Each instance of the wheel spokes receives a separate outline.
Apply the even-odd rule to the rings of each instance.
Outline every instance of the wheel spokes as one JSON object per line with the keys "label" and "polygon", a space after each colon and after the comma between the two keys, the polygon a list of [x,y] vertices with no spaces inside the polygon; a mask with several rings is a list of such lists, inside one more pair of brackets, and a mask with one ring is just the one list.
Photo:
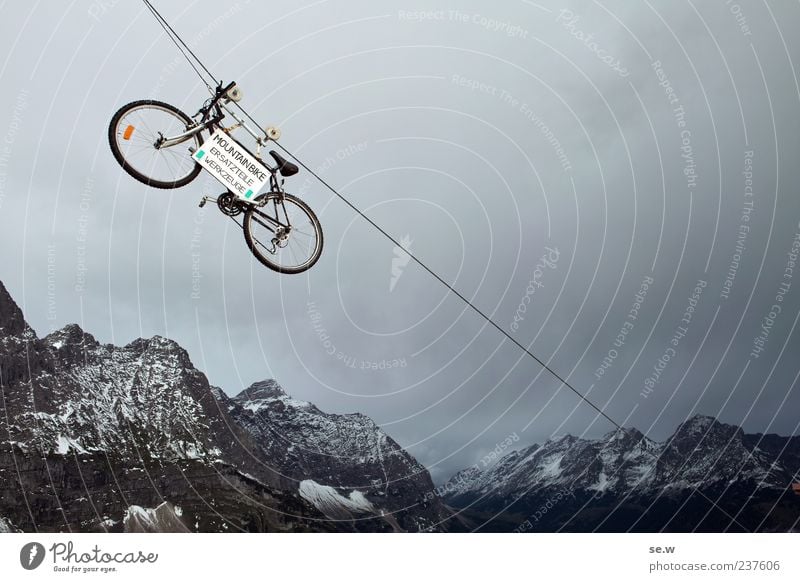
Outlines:
{"label": "wheel spokes", "polygon": [[[280,268],[291,269],[301,269],[315,259],[320,241],[319,234],[314,222],[303,207],[299,206],[290,199],[286,198],[283,202],[274,207],[276,217],[282,215],[286,218],[286,223],[260,210],[255,210],[251,213],[249,227],[254,247],[261,247],[270,254],[264,259]],[[271,249],[260,240],[269,236],[273,243]],[[266,232],[254,232],[259,226],[266,230]],[[285,236],[283,240],[277,241],[278,236]],[[260,252],[259,248],[254,248],[254,252]]]}
{"label": "wheel spokes", "polygon": [[119,120],[115,133],[118,148],[122,153],[126,163],[136,172],[153,180],[166,183],[177,182],[187,177],[194,171],[195,163],[187,149],[173,149],[177,146],[156,149],[155,144],[160,135],[177,135],[186,131],[187,127],[186,122],[175,113],[162,107],[152,105],[142,105],[130,111]]}

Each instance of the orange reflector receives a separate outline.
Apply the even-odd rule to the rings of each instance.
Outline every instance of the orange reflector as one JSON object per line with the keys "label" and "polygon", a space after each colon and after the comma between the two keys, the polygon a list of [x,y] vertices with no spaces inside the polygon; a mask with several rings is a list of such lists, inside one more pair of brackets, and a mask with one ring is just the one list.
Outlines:
{"label": "orange reflector", "polygon": [[124,132],[123,137],[124,140],[130,140],[131,137],[134,130],[134,126],[130,125],[128,125]]}

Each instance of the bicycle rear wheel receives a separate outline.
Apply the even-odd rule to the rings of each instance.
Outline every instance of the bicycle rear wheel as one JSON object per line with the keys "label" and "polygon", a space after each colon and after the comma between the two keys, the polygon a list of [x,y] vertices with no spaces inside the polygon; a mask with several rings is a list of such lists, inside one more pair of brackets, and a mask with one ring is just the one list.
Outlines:
{"label": "bicycle rear wheel", "polygon": [[200,132],[178,144],[168,147],[158,147],[158,140],[167,137],[174,137],[185,132],[192,121],[188,116],[170,104],[152,100],[142,100],[130,103],[121,108],[113,117],[109,126],[108,134],[110,147],[116,159],[127,173],[139,181],[152,187],[164,189],[178,188],[187,184],[197,177],[201,169],[192,157],[190,147],[199,148],[202,142]]}
{"label": "bicycle rear wheel", "polygon": [[323,244],[323,235],[320,222],[309,206],[298,198],[289,194],[283,194],[283,203],[280,194],[272,192],[258,198],[262,201],[266,198],[266,203],[261,206],[251,206],[246,212],[243,223],[244,236],[250,250],[261,263],[271,269],[284,274],[297,274],[305,271],[313,266],[321,255]]}

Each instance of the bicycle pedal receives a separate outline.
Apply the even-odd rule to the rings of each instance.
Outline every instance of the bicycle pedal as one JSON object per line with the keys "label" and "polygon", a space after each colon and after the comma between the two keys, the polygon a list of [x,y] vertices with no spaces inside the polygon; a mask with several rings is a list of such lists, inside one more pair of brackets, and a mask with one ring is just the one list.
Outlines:
{"label": "bicycle pedal", "polygon": [[199,204],[199,207],[202,208],[205,206],[207,200],[204,197]]}

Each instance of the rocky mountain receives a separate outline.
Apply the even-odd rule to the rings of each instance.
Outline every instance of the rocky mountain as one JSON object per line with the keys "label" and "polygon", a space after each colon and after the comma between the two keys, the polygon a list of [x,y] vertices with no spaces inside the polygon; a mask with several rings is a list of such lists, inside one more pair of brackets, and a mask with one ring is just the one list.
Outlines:
{"label": "rocky mountain", "polygon": [[671,437],[662,443],[654,442],[635,429],[618,429],[597,440],[584,440],[569,435],[507,454],[485,471],[475,466],[458,472],[441,488],[449,505],[464,510],[481,529],[527,531],[784,531],[800,529],[800,498],[793,494],[791,484],[800,478],[800,437],[782,437],[777,435],[745,434],[741,428],[719,422],[709,416],[695,416],[682,423]]}
{"label": "rocky mountain", "polygon": [[259,456],[271,459],[271,468],[291,483],[299,483],[299,494],[332,519],[363,518],[376,515],[383,516],[395,531],[434,529],[451,515],[439,500],[430,498],[434,487],[427,470],[405,451],[369,418],[359,413],[342,415],[324,413],[312,404],[290,398],[274,380],[254,384],[228,403],[228,411],[238,424],[255,438]]}
{"label": "rocky mountain", "polygon": [[40,339],[26,323],[22,313],[0,283],[0,531],[413,531],[439,528],[450,513],[435,494],[429,473],[366,416],[326,414],[311,404],[291,399],[273,380],[255,384],[233,399],[211,385],[178,344],[165,338],[139,339],[123,347],[101,344],[74,324]]}
{"label": "rocky mountain", "polygon": [[211,385],[178,344],[165,338],[138,339],[123,347],[102,344],[74,324],[40,339],[25,321],[21,311],[0,282],[0,533],[46,531],[211,531],[796,531],[800,522],[800,496],[791,489],[800,478],[800,437],[753,434],[703,415],[686,420],[665,442],[654,442],[635,429],[620,429],[595,440],[565,436],[508,453],[489,468],[470,467],[454,475],[445,485],[435,489],[427,470],[363,414],[328,414],[310,403],[292,398],[273,380],[256,383],[234,397]]}

